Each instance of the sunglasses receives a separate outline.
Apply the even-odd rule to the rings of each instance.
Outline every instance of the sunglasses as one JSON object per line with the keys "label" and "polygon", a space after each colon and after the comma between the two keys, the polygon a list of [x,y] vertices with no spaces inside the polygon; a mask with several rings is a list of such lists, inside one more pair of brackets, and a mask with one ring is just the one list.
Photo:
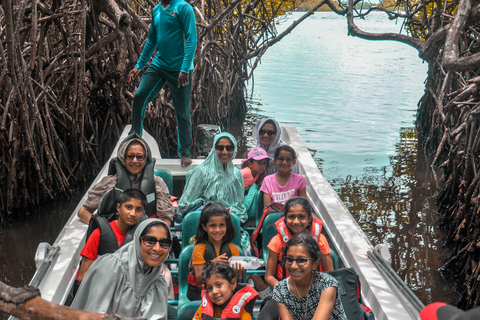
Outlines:
{"label": "sunglasses", "polygon": [[128,154],[126,157],[127,160],[132,161],[133,161],[136,157],[138,161],[143,161],[145,160],[145,156],[143,155],[138,155]]}
{"label": "sunglasses", "polygon": [[295,262],[296,262],[298,266],[304,266],[306,265],[308,261],[314,261],[317,259],[309,258],[297,258],[297,259],[290,257],[285,257],[285,264],[288,265],[292,265],[294,261]]}
{"label": "sunglasses", "polygon": [[276,131],[272,130],[264,130],[263,129],[259,130],[259,132],[260,136],[264,136],[262,135],[267,134],[269,136],[271,136],[276,135]]}
{"label": "sunglasses", "polygon": [[144,236],[140,238],[143,242],[145,246],[150,247],[154,247],[156,244],[158,242],[161,248],[165,249],[169,249],[171,247],[172,243],[172,239],[168,238],[166,238],[158,239],[152,236]]}
{"label": "sunglasses", "polygon": [[275,159],[282,163],[285,161],[288,163],[290,163],[295,159],[291,158],[290,158],[279,157]]}
{"label": "sunglasses", "polygon": [[234,145],[226,145],[228,146],[220,145],[216,145],[215,148],[218,151],[223,151],[225,149],[229,152],[233,151],[234,149]]}

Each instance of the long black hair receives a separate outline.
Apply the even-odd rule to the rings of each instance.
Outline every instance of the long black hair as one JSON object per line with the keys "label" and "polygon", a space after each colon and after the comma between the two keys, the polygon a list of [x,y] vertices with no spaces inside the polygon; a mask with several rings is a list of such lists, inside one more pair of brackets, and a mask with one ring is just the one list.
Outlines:
{"label": "long black hair", "polygon": [[203,228],[203,226],[206,226],[211,217],[224,216],[225,218],[227,230],[222,240],[222,243],[230,243],[235,237],[236,233],[230,215],[230,213],[223,205],[211,202],[206,205],[203,209],[200,216],[197,232],[195,237],[196,243],[203,243],[208,241],[208,236],[207,232]]}

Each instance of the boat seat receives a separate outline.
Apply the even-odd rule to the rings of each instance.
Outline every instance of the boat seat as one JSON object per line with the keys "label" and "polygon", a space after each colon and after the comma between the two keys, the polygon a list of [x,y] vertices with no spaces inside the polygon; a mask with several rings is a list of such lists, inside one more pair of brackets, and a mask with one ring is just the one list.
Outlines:
{"label": "boat seat", "polygon": [[175,319],[178,320],[193,319],[194,316],[197,309],[199,308],[201,301],[190,301],[178,307]]}
{"label": "boat seat", "polygon": [[275,223],[278,220],[283,216],[283,212],[274,212],[269,214],[268,214],[265,219],[263,225],[263,229],[262,236],[263,234],[262,242],[262,246],[263,258],[265,262],[265,264],[268,260],[268,256],[269,250],[267,247],[271,239],[278,233],[276,228]]}
{"label": "boat seat", "polygon": [[[194,211],[186,215],[182,222],[182,247],[186,247],[189,243],[191,237],[195,236],[198,228],[201,211]],[[232,242],[240,248],[241,248],[241,232],[240,234],[241,227],[240,220],[237,215],[232,213],[230,214],[232,221],[233,225],[236,232],[236,235]]]}
{"label": "boat seat", "polygon": [[169,191],[170,195],[173,195],[173,177],[170,171],[166,169],[156,168],[154,170],[154,174],[157,176],[161,177],[165,183]]}
{"label": "boat seat", "polygon": [[115,187],[112,187],[107,190],[103,195],[100,200],[98,208],[96,213],[101,216],[105,217],[109,221],[115,220],[118,216],[117,211],[116,193],[120,192],[122,191],[117,191]]}
{"label": "boat seat", "polygon": [[[185,303],[191,301],[187,298],[188,282],[188,277],[189,273],[188,271],[189,267],[189,263],[192,257],[194,245],[186,245],[180,254],[178,265],[178,291],[179,289],[178,298],[178,305],[181,306]],[[180,307],[177,313],[177,320],[179,315]]]}
{"label": "boat seat", "polygon": [[259,190],[258,193],[256,200],[257,198],[256,216],[255,221],[256,221],[255,225],[258,225],[262,217],[264,209],[264,203],[263,198],[264,192]]}

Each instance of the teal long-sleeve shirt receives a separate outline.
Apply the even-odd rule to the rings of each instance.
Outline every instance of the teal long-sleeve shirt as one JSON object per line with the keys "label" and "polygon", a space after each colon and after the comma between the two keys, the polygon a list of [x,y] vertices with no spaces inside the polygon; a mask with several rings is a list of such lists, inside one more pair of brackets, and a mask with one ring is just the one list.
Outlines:
{"label": "teal long-sleeve shirt", "polygon": [[147,40],[136,66],[138,69],[142,70],[155,50],[157,51],[152,63],[162,69],[173,71],[177,71],[188,72],[193,69],[193,62],[197,40],[195,16],[192,6],[183,0],[172,0],[170,4],[166,7],[162,7],[161,3],[154,7],[152,14],[152,21]]}

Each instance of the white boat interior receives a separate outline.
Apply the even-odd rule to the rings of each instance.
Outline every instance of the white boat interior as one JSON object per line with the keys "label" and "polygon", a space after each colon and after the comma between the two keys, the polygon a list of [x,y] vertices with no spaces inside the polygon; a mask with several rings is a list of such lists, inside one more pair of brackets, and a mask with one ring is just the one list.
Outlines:
{"label": "white boat interior", "polygon": [[[353,267],[360,277],[363,301],[373,310],[376,319],[404,320],[409,319],[419,319],[419,312],[423,305],[383,259],[375,252],[372,244],[363,232],[332,187],[320,172],[296,128],[286,125],[282,130],[282,139],[296,150],[298,155],[299,172],[304,175],[308,182],[307,195],[313,206],[315,211],[324,222],[323,227],[328,235],[329,241],[339,257],[339,263],[341,267]],[[60,304],[64,304],[74,282],[80,258],[80,253],[83,247],[87,226],[76,215],[86,198],[86,193],[71,215],[68,221],[52,246],[33,278],[30,284],[39,288],[42,298]],[[192,166],[185,168],[181,167],[179,159],[162,159],[155,141],[148,133],[144,132],[143,137],[149,144],[156,162],[155,167],[169,170],[173,175],[174,183],[184,183],[186,173],[193,167],[201,163],[203,159],[193,159]],[[107,174],[108,166],[108,160],[90,187],[90,188]],[[111,157],[115,157],[120,143],[126,137],[131,126],[126,126]],[[240,159],[235,159],[234,163],[240,166]]]}

